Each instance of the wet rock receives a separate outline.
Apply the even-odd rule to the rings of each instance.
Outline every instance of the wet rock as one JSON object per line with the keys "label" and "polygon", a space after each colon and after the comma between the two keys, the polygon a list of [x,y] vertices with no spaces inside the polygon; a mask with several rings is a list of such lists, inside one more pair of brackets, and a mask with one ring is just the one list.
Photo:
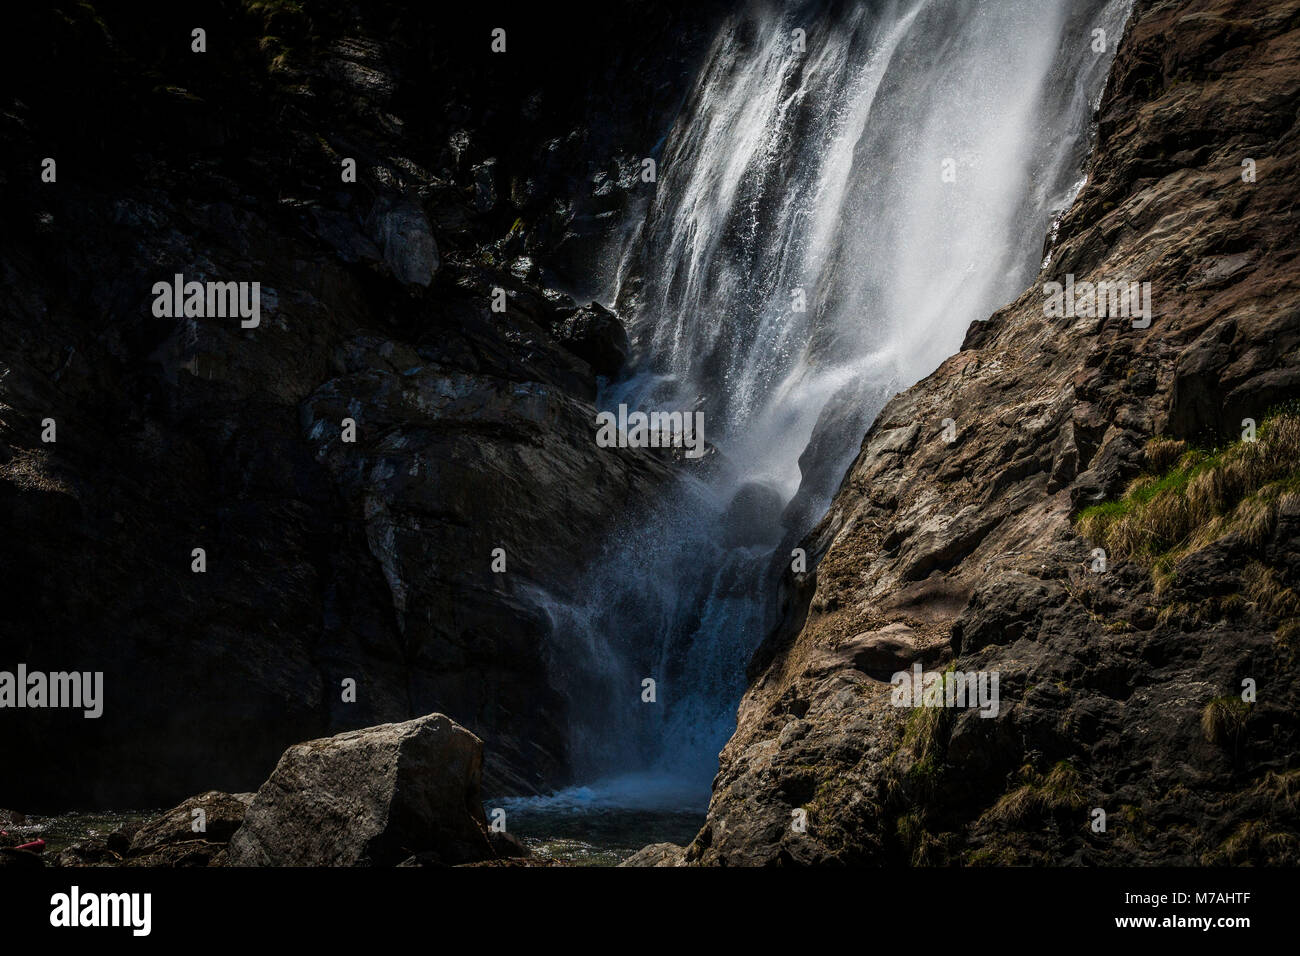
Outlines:
{"label": "wet rock", "polygon": [[540,269],[530,257],[524,256],[518,256],[511,262],[510,271],[517,279],[529,281],[537,281],[540,277]]}
{"label": "wet rock", "polygon": [[496,207],[497,197],[495,181],[496,169],[497,164],[495,159],[489,159],[473,168],[474,200],[479,213],[489,213]]}
{"label": "wet rock", "polygon": [[[486,777],[493,792],[535,792],[547,778],[558,777],[564,730],[564,702],[544,679],[550,622],[536,605],[538,594],[565,593],[577,586],[587,552],[611,500],[648,500],[667,468],[637,449],[600,449],[594,444],[593,407],[558,387],[533,381],[511,383],[493,375],[463,373],[373,340],[358,340],[342,359],[350,372],[324,384],[301,407],[301,431],[343,497],[360,517],[369,556],[382,575],[392,618],[405,636],[415,674],[407,689],[413,707],[443,707],[465,717],[472,730],[492,738]],[[357,420],[357,442],[341,443],[339,422],[351,415]],[[505,547],[508,575],[493,574],[489,560],[496,547]],[[541,502],[566,501],[564,521]],[[465,554],[482,554],[483,562],[465,562]]]}
{"label": "wet rock", "polygon": [[598,376],[614,377],[622,367],[629,351],[629,342],[622,324],[614,314],[595,302],[578,309],[554,326],[553,333],[562,346],[585,361]]}
{"label": "wet rock", "polygon": [[286,750],[268,781],[258,790],[229,846],[230,866],[396,865],[414,854],[429,854],[446,864],[460,864],[494,857],[481,804],[482,743],[477,737],[439,713],[409,721],[377,726],[295,745]]}

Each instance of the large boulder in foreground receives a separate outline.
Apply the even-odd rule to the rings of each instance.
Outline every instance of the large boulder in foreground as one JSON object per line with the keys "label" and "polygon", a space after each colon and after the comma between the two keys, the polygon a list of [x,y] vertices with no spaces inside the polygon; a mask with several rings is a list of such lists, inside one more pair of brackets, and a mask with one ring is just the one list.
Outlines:
{"label": "large boulder in foreground", "polygon": [[229,866],[395,865],[413,856],[433,857],[448,865],[493,858],[480,798],[482,742],[467,730],[440,713],[408,721],[380,725],[294,745],[284,752],[271,776],[258,791],[229,847]]}

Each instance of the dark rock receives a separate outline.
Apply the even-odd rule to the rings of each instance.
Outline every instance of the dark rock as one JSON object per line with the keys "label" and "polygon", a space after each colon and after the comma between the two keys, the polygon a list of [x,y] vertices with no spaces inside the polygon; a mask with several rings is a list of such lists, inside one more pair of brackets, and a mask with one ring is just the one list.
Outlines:
{"label": "dark rock", "polygon": [[[215,845],[227,843],[242,823],[246,811],[253,799],[253,793],[229,794],[218,791],[209,791],[188,799],[176,807],[140,826],[134,833],[129,848],[132,855],[142,855],[154,853],[165,846],[184,843]],[[196,829],[200,819],[195,814],[196,810],[203,810],[202,829]]]}
{"label": "dark rock", "polygon": [[629,343],[626,332],[616,316],[599,304],[594,302],[578,310],[555,325],[553,331],[558,341],[567,349],[585,361],[598,376],[614,377],[622,367],[629,351]]}
{"label": "dark rock", "polygon": [[25,869],[29,870],[43,868],[46,864],[41,855],[29,850],[22,850],[6,847],[0,847],[0,868]]}
{"label": "dark rock", "polygon": [[490,159],[473,168],[474,194],[474,200],[479,213],[489,213],[496,207],[497,197],[495,181],[496,159]]}
{"label": "dark rock", "polygon": [[876,630],[857,635],[835,648],[839,653],[851,659],[854,667],[878,679],[888,681],[895,673],[909,670],[915,662],[922,659],[922,653],[916,641],[916,635],[912,628],[902,624],[895,623]]}
{"label": "dark rock", "polygon": [[493,830],[489,828],[488,837],[494,852],[498,858],[526,858],[532,855],[531,851],[514,835],[504,831]]}
{"label": "dark rock", "polygon": [[[225,20],[219,59],[169,55],[192,27],[181,10],[60,3],[32,11],[0,107],[0,181],[7,187],[6,228],[0,231],[0,274],[9,293],[0,338],[5,370],[0,390],[0,539],[0,578],[17,599],[0,602],[0,658],[104,672],[109,704],[99,721],[46,710],[0,734],[0,766],[23,766],[0,799],[48,809],[172,805],[189,793],[257,787],[288,744],[442,709],[489,742],[488,773],[497,792],[536,792],[567,783],[566,701],[554,688],[545,601],[572,588],[616,520],[655,489],[667,470],[647,454],[612,454],[590,441],[596,373],[549,334],[573,308],[540,288],[576,215],[587,217],[589,248],[602,249],[625,214],[593,215],[591,175],[661,139],[724,4],[655,7],[619,0],[595,20],[561,21],[545,10],[517,11],[508,71],[475,44],[435,42],[475,31],[474,13],[447,7],[325,4],[309,17],[291,4],[256,4]],[[191,278],[261,282],[264,310],[257,330],[223,319],[155,319],[150,310],[152,284],[179,271]],[[57,188],[31,175],[33,157],[60,156]],[[489,312],[493,285],[510,290],[509,315]],[[356,445],[338,442],[342,417],[359,421]],[[40,442],[40,421],[59,421],[58,446]],[[489,571],[494,547],[508,551],[510,574]],[[208,571],[190,572],[194,547],[207,549]],[[533,262],[520,279],[506,270],[518,254]],[[561,44],[589,50],[581,60],[554,56]],[[356,160],[357,182],[340,181],[343,159]],[[357,701],[341,702],[342,680],[357,681]],[[636,36],[638,56],[605,38]]]}
{"label": "dark rock", "polygon": [[[440,266],[438,250],[427,218],[418,205],[407,200],[382,197],[376,201],[367,222],[367,230],[382,253],[385,262],[396,279],[403,284],[428,288]],[[363,249],[358,251],[358,256],[365,255]]]}
{"label": "dark rock", "polygon": [[361,230],[359,226],[349,214],[341,211],[314,207],[312,211],[316,226],[316,234],[337,253],[342,262],[349,264],[357,263],[378,264],[384,260],[384,254]]}
{"label": "dark rock", "polygon": [[[80,866],[108,866],[121,865],[124,861],[124,854],[110,845],[110,840],[93,838],[88,840],[80,841],[62,850],[56,858],[59,866],[67,867]],[[120,841],[114,841],[120,846]]]}
{"label": "dark rock", "polygon": [[109,849],[120,856],[126,855],[130,850],[132,840],[136,831],[140,828],[140,824],[132,823],[118,828],[106,836],[106,844]]}

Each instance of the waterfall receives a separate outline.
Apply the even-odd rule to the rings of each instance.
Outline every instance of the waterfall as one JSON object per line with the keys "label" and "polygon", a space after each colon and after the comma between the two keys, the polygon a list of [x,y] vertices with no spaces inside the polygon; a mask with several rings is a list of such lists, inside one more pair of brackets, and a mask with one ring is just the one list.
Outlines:
{"label": "waterfall", "polygon": [[[712,455],[683,467],[654,513],[626,516],[582,596],[549,605],[554,634],[551,667],[572,703],[572,761],[579,778],[615,801],[704,806],[720,748],[731,734],[749,657],[772,625],[767,598],[773,568],[824,513],[871,422],[889,396],[924,376],[957,350],[970,322],[984,319],[1031,284],[1042,262],[1044,236],[1080,188],[1089,129],[1132,0],[884,0],[870,3],[754,4],[735,14],[719,32],[659,159],[657,190],[640,228],[621,255],[616,306],[628,324],[634,348],[633,374],[603,389],[599,407],[703,412]],[[655,680],[655,702],[642,700],[645,679]]]}

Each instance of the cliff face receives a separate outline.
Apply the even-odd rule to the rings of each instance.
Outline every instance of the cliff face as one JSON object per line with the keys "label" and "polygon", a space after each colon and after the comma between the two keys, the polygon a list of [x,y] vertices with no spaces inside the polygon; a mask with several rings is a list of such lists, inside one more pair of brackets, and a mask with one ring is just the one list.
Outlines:
{"label": "cliff face", "polygon": [[[3,102],[5,220],[0,255],[7,304],[0,328],[0,669],[104,671],[104,716],[91,721],[65,711],[4,711],[0,746],[5,806],[151,805],[215,787],[241,791],[259,783],[288,743],[438,710],[453,716],[487,741],[487,790],[525,792],[565,782],[565,702],[550,682],[544,594],[570,591],[611,523],[655,491],[668,469],[646,453],[597,450],[592,438],[596,376],[616,373],[628,345],[616,321],[558,291],[590,280],[596,253],[646,187],[634,173],[665,130],[708,24],[708,4],[685,15],[665,5],[610,4],[597,16],[455,14],[425,6],[215,2],[188,6],[57,4],[28,12]],[[152,287],[180,273],[188,281],[259,281],[263,305],[256,329],[230,317],[157,317]],[[637,53],[599,42],[612,31],[638,32]],[[491,52],[492,28],[506,27],[506,53]],[[41,181],[44,157],[56,160],[56,181]],[[206,51],[193,51],[192,29],[206,29]],[[43,442],[44,419],[54,419],[57,441]],[[344,159],[356,160],[356,182],[343,180]],[[206,571],[193,571],[193,549],[205,550]],[[491,310],[495,288],[505,290],[505,311]],[[505,573],[493,571],[495,548],[505,549]],[[344,419],[355,421],[355,442],[344,441]]]}
{"label": "cliff face", "polygon": [[[1300,276],[1296,273],[1300,2],[1262,6],[1244,0],[1138,2],[1112,67],[1084,189],[1061,221],[1038,283],[987,321],[972,325],[961,352],[885,406],[822,522],[803,543],[815,567],[783,580],[784,621],[755,656],[735,735],[724,749],[706,824],[685,860],[724,865],[794,862],[1135,863],[1295,862],[1300,855],[1296,634],[1300,508],[1295,417],[1274,414],[1300,392]],[[974,710],[892,706],[890,676],[918,662],[928,670],[997,673],[1001,703],[995,718]],[[1120,317],[1047,317],[1042,283],[1125,279],[1151,283],[1152,321],[1145,330]],[[1244,419],[1266,421],[1256,443],[1240,442]],[[806,833],[791,824],[805,810]],[[1247,678],[1258,696],[1242,699]]]}

